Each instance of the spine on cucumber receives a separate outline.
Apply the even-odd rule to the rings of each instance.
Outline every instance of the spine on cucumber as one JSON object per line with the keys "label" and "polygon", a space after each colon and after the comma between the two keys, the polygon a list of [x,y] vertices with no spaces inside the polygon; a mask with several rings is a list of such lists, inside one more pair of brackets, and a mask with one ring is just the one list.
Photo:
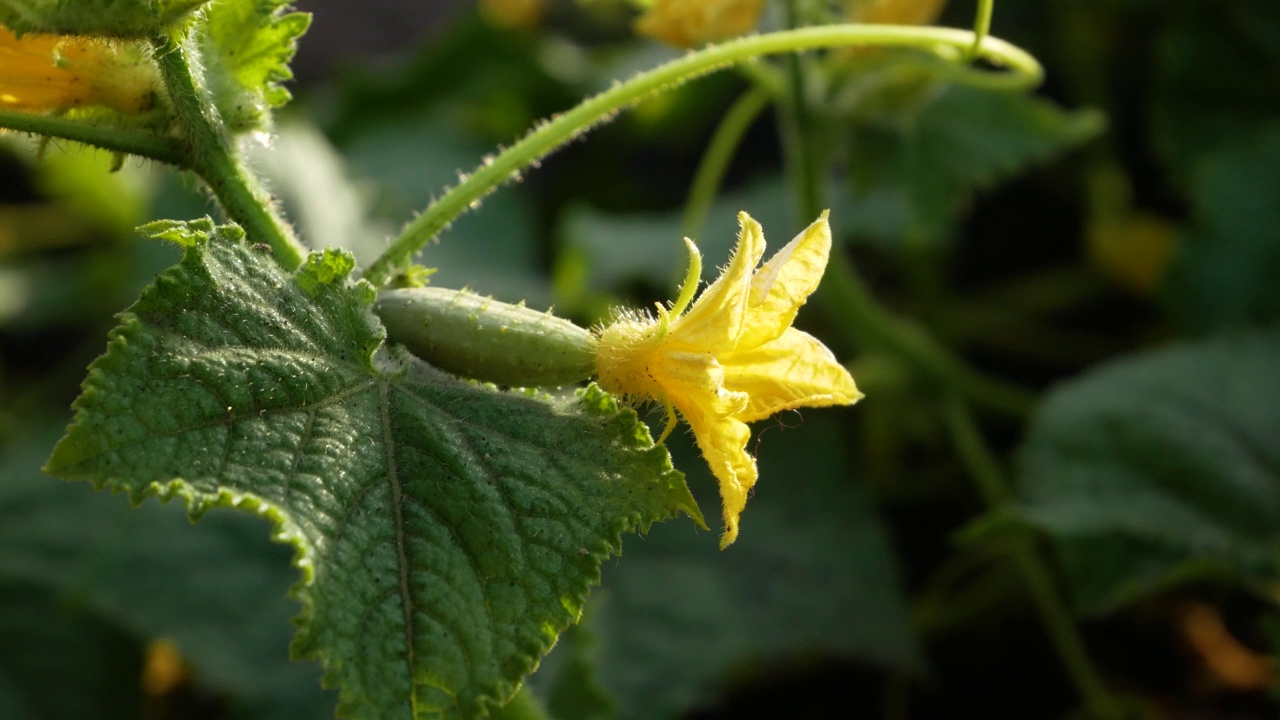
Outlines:
{"label": "spine on cucumber", "polygon": [[588,379],[594,372],[596,341],[591,332],[566,320],[519,305],[507,304],[463,290],[423,287],[380,292],[375,308],[386,328],[390,340],[402,344],[417,356],[446,371],[466,377],[508,386],[562,386]]}

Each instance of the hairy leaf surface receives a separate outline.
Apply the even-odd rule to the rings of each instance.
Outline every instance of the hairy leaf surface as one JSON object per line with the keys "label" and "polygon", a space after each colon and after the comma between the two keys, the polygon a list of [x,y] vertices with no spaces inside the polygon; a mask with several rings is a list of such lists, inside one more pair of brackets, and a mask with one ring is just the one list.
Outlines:
{"label": "hairy leaf surface", "polygon": [[458,381],[396,349],[383,347],[384,332],[372,314],[373,287],[348,277],[354,262],[345,252],[316,253],[292,277],[242,240],[236,227],[214,228],[208,220],[186,225],[165,224],[149,231],[186,245],[183,263],[158,277],[112,332],[107,353],[91,366],[74,423],[48,463],[50,473],[128,492],[135,501],[152,494],[183,499],[194,517],[219,504],[255,510],[276,521],[278,538],[294,545],[303,576],[294,593],[303,604],[294,653],[323,662],[327,680],[341,687],[340,711],[358,718],[475,717],[510,695],[579,611],[603,559],[620,551],[621,535],[683,511],[702,521],[681,476],[632,414],[593,386],[572,400],[505,392]]}

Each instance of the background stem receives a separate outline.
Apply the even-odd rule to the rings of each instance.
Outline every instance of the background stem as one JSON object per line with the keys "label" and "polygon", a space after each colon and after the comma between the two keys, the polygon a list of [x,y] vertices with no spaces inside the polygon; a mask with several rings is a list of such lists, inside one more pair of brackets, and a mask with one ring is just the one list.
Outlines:
{"label": "background stem", "polygon": [[[1062,664],[1084,701],[1085,706],[1095,718],[1122,718],[1121,708],[1101,679],[1078,632],[1072,615],[1061,597],[1053,576],[1029,532],[1023,531],[1009,537],[1008,550],[1015,567],[1023,579]],[[993,510],[1005,507],[1013,501],[1013,495],[994,456],[986,444],[969,410],[962,400],[952,397],[943,404],[943,414],[956,451],[987,504]]]}

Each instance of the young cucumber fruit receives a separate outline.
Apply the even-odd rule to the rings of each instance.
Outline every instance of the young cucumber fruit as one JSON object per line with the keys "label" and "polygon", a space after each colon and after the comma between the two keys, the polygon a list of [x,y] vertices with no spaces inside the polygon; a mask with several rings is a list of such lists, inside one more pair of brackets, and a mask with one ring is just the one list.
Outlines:
{"label": "young cucumber fruit", "polygon": [[571,384],[587,379],[594,374],[596,341],[591,332],[563,319],[518,305],[504,303],[466,291],[431,287],[387,290],[379,294],[375,309],[385,325],[390,340],[402,344],[417,356],[446,371],[466,377],[508,386],[558,386]]}

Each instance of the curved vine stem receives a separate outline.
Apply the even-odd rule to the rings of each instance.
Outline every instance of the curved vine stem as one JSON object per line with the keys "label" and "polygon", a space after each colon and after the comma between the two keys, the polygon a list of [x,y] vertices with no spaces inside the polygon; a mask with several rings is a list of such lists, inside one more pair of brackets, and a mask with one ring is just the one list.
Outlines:
{"label": "curved vine stem", "polygon": [[[461,214],[476,206],[490,192],[565,143],[647,97],[708,73],[764,56],[833,47],[888,47],[913,48],[942,53],[965,53],[974,45],[975,35],[970,31],[942,28],[852,25],[810,27],[745,37],[694,52],[639,75],[585,101],[574,108],[543,123],[511,147],[486,162],[443,195],[407,226],[388,248],[364,273],[365,279],[380,287],[408,265],[413,255]],[[1010,72],[993,72],[972,67],[957,75],[955,81],[995,89],[1025,89],[1038,85],[1044,75],[1041,66],[1030,54],[998,38],[987,38],[980,47],[982,60],[1007,68]]]}

